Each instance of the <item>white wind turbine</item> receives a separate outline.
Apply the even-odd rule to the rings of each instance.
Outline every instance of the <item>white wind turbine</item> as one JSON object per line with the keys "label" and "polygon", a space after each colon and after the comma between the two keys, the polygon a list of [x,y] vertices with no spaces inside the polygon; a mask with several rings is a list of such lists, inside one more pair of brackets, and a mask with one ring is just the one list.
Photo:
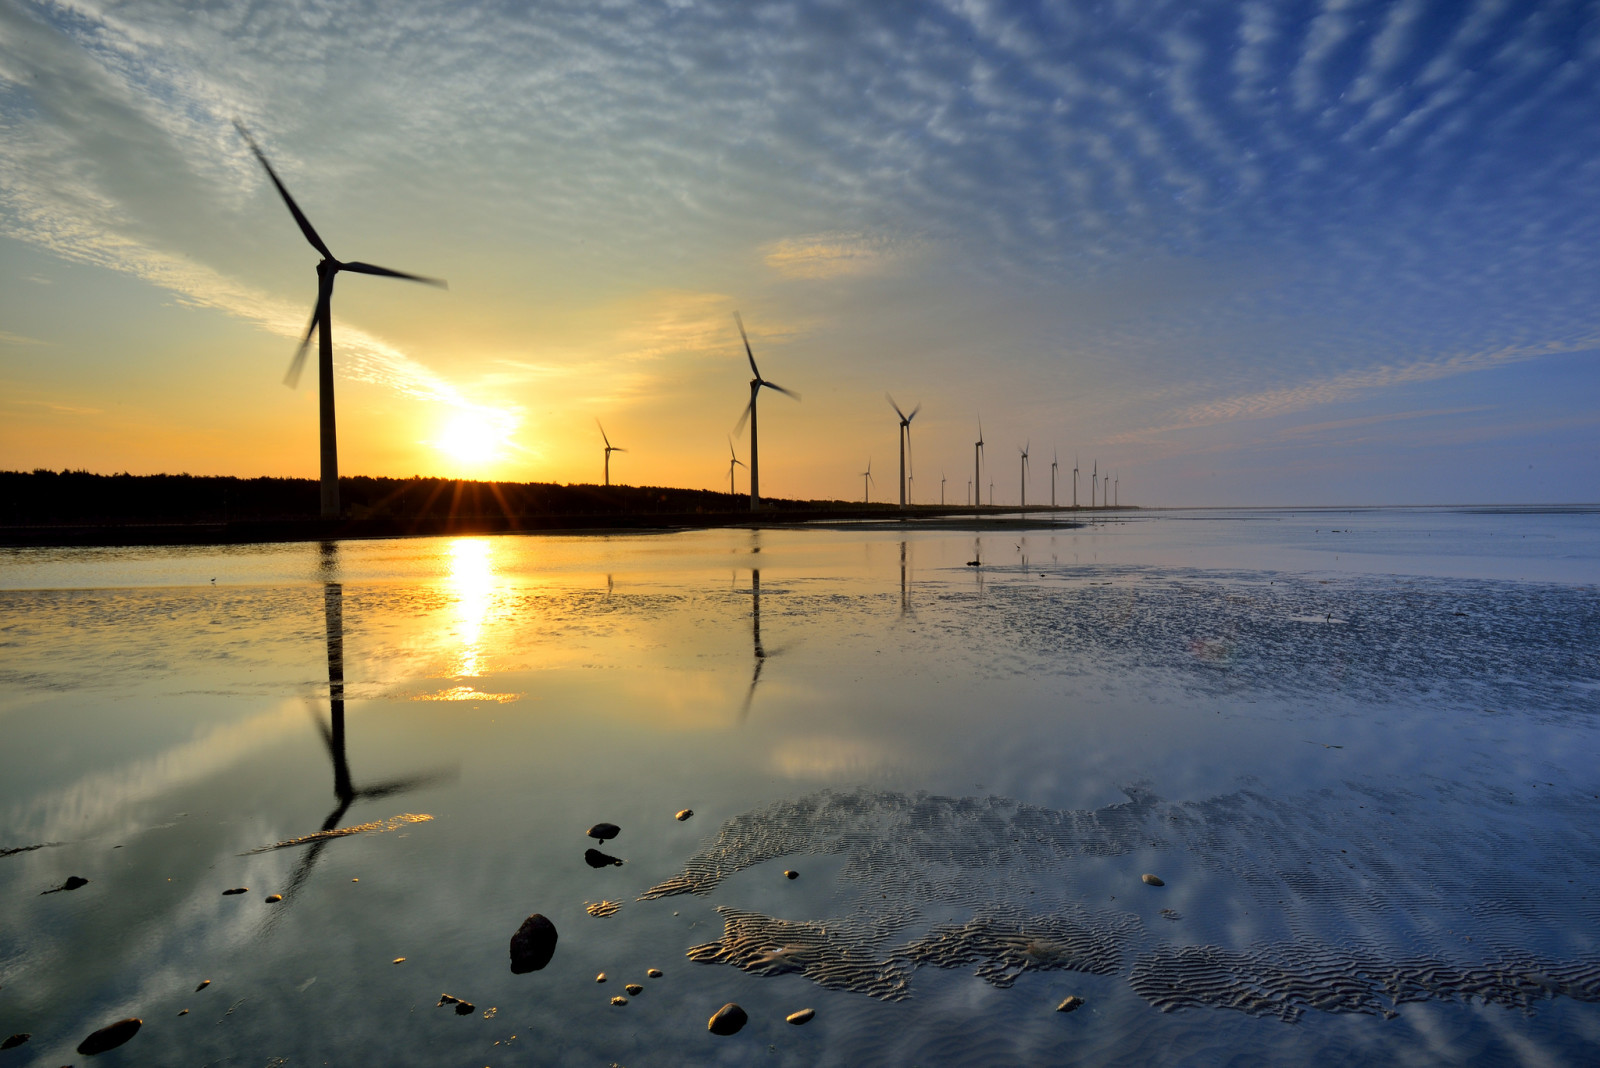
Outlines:
{"label": "white wind turbine", "polygon": [[975,493],[973,500],[975,506],[981,506],[981,495],[982,481],[981,476],[984,441],[980,416],[978,438],[975,444],[975,461],[974,478],[972,483]]}
{"label": "white wind turbine", "polygon": [[1073,486],[1073,509],[1078,508],[1078,496],[1079,472],[1078,459],[1075,454],[1074,461],[1074,466],[1072,470]]}
{"label": "white wind turbine", "polygon": [[1020,496],[1021,507],[1026,508],[1026,492],[1028,476],[1029,449],[1031,448],[1031,441],[1027,445],[1019,447],[1021,471],[1020,480],[1021,489]]}
{"label": "white wind turbine", "polygon": [[907,456],[909,449],[909,429],[911,422],[920,410],[920,402],[908,415],[901,410],[891,396],[887,392],[885,396],[899,418],[900,482],[900,507],[905,508],[907,504]]}
{"label": "white wind turbine", "polygon": [[1056,486],[1058,462],[1055,450],[1053,448],[1051,468],[1051,507],[1056,508]]}
{"label": "white wind turbine", "polygon": [[864,493],[863,504],[870,503],[870,488],[873,480],[871,473],[871,462],[870,457],[866,469],[862,474],[864,481]]}
{"label": "white wind turbine", "polygon": [[628,451],[624,448],[612,446],[601,424],[597,418],[597,426],[600,430],[604,444],[604,485],[609,487],[609,460],[611,452],[622,451]]}
{"label": "white wind turbine", "polygon": [[742,461],[737,459],[733,444],[730,437],[728,440],[730,451],[730,467],[729,471],[730,483],[730,496],[735,495],[734,470],[736,466],[745,466]]}
{"label": "white wind turbine", "polygon": [[736,427],[735,432],[741,432],[746,421],[749,421],[751,433],[751,459],[749,463],[751,511],[758,510],[760,506],[758,438],[757,427],[757,402],[759,390],[764,387],[773,389],[798,401],[801,397],[794,392],[762,378],[755,361],[741,317],[735,311],[735,317],[754,377],[750,382],[750,400]]}

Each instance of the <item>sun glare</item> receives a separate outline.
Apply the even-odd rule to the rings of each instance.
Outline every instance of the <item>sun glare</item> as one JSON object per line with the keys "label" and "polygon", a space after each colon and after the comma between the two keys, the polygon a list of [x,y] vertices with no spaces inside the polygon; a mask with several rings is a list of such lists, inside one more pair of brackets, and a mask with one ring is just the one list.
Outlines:
{"label": "sun glare", "polygon": [[511,449],[510,438],[518,421],[513,413],[489,408],[456,409],[442,422],[436,435],[427,443],[452,462],[455,469],[448,473],[460,477],[488,477],[491,473],[490,468],[506,458]]}

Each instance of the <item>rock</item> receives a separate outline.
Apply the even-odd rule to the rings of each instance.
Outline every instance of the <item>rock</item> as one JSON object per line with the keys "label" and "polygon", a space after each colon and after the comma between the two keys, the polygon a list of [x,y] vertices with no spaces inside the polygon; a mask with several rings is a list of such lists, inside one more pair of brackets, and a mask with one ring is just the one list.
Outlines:
{"label": "rock", "polygon": [[606,973],[602,972],[597,974],[595,981],[598,983],[603,983],[607,981]]}
{"label": "rock", "polygon": [[1084,1000],[1080,997],[1074,995],[1066,998],[1058,1005],[1056,1011],[1061,1012],[1073,1012],[1084,1004]]}
{"label": "rock", "polygon": [[31,1033],[17,1033],[9,1036],[2,1042],[0,1042],[0,1050],[6,1050],[14,1048],[28,1041],[31,1037]]}
{"label": "rock", "polygon": [[676,813],[675,819],[679,821],[685,821],[694,815],[693,809],[683,809]]}
{"label": "rock", "polygon": [[41,892],[40,896],[53,893],[74,890],[88,884],[89,880],[85,878],[77,876],[69,876],[61,886],[53,888],[49,890]]}
{"label": "rock", "polygon": [[543,969],[553,957],[558,937],[554,924],[541,914],[533,913],[526,918],[510,940],[511,971],[516,975]]}
{"label": "rock", "polygon": [[588,848],[584,855],[585,862],[592,868],[601,868],[607,866],[621,866],[625,863],[622,859],[611,856],[593,848]]}
{"label": "rock", "polygon": [[727,1003],[709,1018],[708,1029],[711,1033],[721,1036],[736,1034],[749,1021],[746,1012],[736,1003]]}
{"label": "rock", "polygon": [[617,825],[605,822],[594,824],[586,833],[588,837],[601,841],[606,841],[614,838],[620,833],[620,829]]}
{"label": "rock", "polygon": [[628,999],[623,996],[619,995],[611,998],[611,1004],[614,1006],[622,1006],[628,1004]]}
{"label": "rock", "polygon": [[205,979],[199,983],[195,989],[195,993],[203,990],[211,984],[211,980]]}
{"label": "rock", "polygon": [[785,870],[784,875],[787,879],[792,880],[799,878],[799,872],[792,870]]}
{"label": "rock", "polygon": [[223,891],[223,895],[226,896],[240,895],[248,892],[248,887],[237,887]]}
{"label": "rock", "polygon": [[638,984],[626,984],[625,989],[626,993],[633,996],[637,996],[643,992],[643,986]]}
{"label": "rock", "polygon": [[660,978],[663,976],[663,972],[659,969],[653,968],[647,969],[647,977],[652,978]]}
{"label": "rock", "polygon": [[178,1011],[177,1015],[180,1016],[187,1015],[189,1012],[188,1008]]}
{"label": "rock", "polygon": [[810,1021],[815,1016],[815,1010],[812,1008],[805,1008],[786,1016],[786,1022],[795,1025],[801,1025]]}
{"label": "rock", "polygon": [[397,957],[392,960],[392,964],[399,965],[397,964],[403,963],[408,959],[405,957]]}
{"label": "rock", "polygon": [[96,1031],[85,1038],[76,1048],[77,1053],[88,1056],[96,1055],[120,1046],[130,1040],[142,1026],[142,1018],[127,1018]]}
{"label": "rock", "polygon": [[274,893],[274,894],[269,895],[264,899],[265,903],[276,903],[280,902],[284,899],[281,894]]}
{"label": "rock", "polygon": [[458,1004],[460,999],[447,993],[442,993],[440,999],[436,1004],[436,1007],[441,1007],[447,1004]]}
{"label": "rock", "polygon": [[1165,886],[1164,880],[1153,874],[1146,873],[1141,876],[1142,881],[1148,885],[1158,887]]}
{"label": "rock", "polygon": [[472,1013],[475,1009],[474,1003],[462,1000],[457,1003],[455,1007],[455,1011],[457,1015],[467,1015]]}

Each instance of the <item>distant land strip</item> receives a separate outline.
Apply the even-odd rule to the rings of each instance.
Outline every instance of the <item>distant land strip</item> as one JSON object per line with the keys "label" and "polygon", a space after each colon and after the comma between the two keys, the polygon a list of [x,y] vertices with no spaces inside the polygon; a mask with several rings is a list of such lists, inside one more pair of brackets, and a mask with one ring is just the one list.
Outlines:
{"label": "distant land strip", "polygon": [[[889,503],[763,499],[760,512],[751,512],[747,495],[678,488],[472,481],[417,477],[406,479],[354,476],[339,480],[345,515],[337,519],[319,519],[319,483],[312,479],[174,475],[100,475],[88,471],[0,471],[0,546],[104,546],[255,543],[477,534],[679,529],[875,521],[955,524],[976,529],[1077,525],[1065,517],[1087,508],[916,505],[903,510]],[[1136,509],[1092,509],[1095,514]]]}

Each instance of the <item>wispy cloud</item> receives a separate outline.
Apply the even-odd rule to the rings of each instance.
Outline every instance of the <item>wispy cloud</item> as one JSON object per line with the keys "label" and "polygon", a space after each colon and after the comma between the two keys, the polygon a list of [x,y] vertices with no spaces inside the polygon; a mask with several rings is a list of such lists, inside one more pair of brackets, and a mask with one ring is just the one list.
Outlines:
{"label": "wispy cloud", "polygon": [[768,244],[762,250],[764,263],[785,278],[821,280],[840,277],[882,274],[900,265],[911,253],[914,246],[908,242],[895,240],[883,235],[872,235],[856,232],[833,232],[790,237]]}

